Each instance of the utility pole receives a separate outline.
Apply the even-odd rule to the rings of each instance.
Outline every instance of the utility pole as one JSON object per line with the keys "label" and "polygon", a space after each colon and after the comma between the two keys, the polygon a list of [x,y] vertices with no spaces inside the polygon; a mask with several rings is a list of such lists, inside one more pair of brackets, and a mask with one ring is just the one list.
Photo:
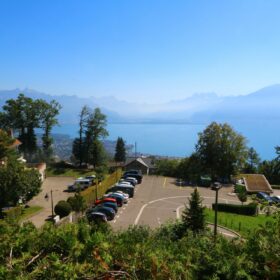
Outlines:
{"label": "utility pole", "polygon": [[217,222],[218,206],[218,191],[221,189],[222,185],[220,183],[216,182],[212,185],[211,189],[215,191],[216,192],[215,199],[215,213],[214,230],[214,238],[216,241],[217,231]]}
{"label": "utility pole", "polygon": [[50,194],[51,192],[51,201],[52,215],[52,220],[54,217],[54,213],[53,200],[53,191],[51,190]]}
{"label": "utility pole", "polygon": [[135,161],[137,158],[137,142],[135,142]]}

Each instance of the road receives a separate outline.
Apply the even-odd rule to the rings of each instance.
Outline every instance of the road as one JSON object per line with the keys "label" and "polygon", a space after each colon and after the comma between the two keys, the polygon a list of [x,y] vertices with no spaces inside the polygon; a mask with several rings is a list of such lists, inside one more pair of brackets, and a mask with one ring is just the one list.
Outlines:
{"label": "road", "polygon": [[[121,208],[115,220],[110,223],[114,229],[125,229],[130,225],[148,225],[152,228],[155,228],[159,226],[163,223],[169,220],[173,220],[180,217],[184,206],[194,189],[193,187],[182,187],[176,186],[174,178],[168,178],[160,176],[144,176],[143,180],[141,185],[137,185],[134,198],[130,200],[128,204]],[[223,187],[219,192],[219,202],[241,204],[234,194],[232,195],[233,187]],[[215,192],[208,188],[199,187],[198,189],[203,200],[203,205],[210,207],[214,201],[215,197]]]}
{"label": "road", "polygon": [[[59,200],[67,200],[68,196],[73,196],[73,193],[69,193],[64,191],[67,189],[67,185],[73,183],[75,178],[69,177],[49,177],[45,179],[42,185],[42,191],[27,204],[31,206],[37,205],[43,207],[43,210],[29,218],[26,220],[33,222],[36,227],[41,227],[52,214],[51,203],[51,197],[50,192],[53,191],[53,205],[55,206]],[[45,198],[46,192],[48,195],[48,199]]]}

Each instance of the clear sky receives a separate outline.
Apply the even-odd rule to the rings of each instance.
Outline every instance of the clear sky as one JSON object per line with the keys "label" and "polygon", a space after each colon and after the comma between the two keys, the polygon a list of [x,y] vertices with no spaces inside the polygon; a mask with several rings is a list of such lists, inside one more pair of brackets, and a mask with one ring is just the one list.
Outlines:
{"label": "clear sky", "polygon": [[215,92],[220,95],[247,94],[265,86],[280,82],[280,0],[274,0],[156,0],[32,0],[0,0],[0,89],[31,88],[51,94],[74,94],[82,96],[111,96],[132,101],[164,102],[171,99],[184,98],[196,92]]}

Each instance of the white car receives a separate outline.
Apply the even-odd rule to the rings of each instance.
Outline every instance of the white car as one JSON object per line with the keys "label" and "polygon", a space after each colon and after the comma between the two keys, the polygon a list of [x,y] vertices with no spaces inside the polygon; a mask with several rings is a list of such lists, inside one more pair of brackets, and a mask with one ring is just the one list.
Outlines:
{"label": "white car", "polygon": [[121,194],[128,200],[129,199],[129,195],[121,191],[116,191],[116,193],[120,193]]}
{"label": "white car", "polygon": [[129,186],[133,186],[130,182],[122,180],[121,180],[117,183],[120,184],[124,184]]}

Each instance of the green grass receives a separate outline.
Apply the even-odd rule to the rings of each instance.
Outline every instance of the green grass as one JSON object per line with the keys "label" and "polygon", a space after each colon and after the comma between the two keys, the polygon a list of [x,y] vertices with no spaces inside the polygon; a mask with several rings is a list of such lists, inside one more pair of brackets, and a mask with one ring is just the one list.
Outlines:
{"label": "green grass", "polygon": [[93,170],[84,169],[70,168],[52,167],[48,167],[46,171],[47,178],[49,176],[59,176],[80,177],[94,174],[95,172],[91,171]]}
{"label": "green grass", "polygon": [[32,207],[24,208],[22,213],[20,217],[19,216],[19,220],[24,220],[30,217],[39,212],[44,208],[40,206],[30,206]]}
{"label": "green grass", "polygon": [[[233,230],[240,233],[241,235],[245,237],[255,230],[261,225],[265,225],[266,222],[271,221],[272,221],[273,217],[271,216],[257,215],[259,216],[248,216],[229,213],[223,212],[218,212],[218,225],[224,226]],[[206,221],[209,222],[214,223],[214,211],[210,209],[206,208],[205,211],[206,217]]]}

